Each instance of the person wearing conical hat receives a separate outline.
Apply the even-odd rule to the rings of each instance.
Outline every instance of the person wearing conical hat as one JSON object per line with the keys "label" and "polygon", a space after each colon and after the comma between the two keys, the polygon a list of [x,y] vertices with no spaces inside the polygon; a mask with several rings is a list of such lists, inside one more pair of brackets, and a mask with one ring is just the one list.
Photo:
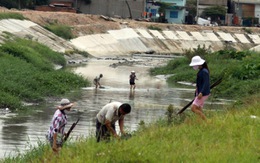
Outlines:
{"label": "person wearing conical hat", "polygon": [[59,106],[57,106],[57,109],[54,114],[52,120],[47,134],[47,138],[54,152],[57,153],[61,148],[63,143],[63,139],[66,134],[65,131],[65,126],[67,123],[67,116],[65,112],[66,111],[70,111],[71,107],[75,104],[71,103],[68,99],[62,99]]}
{"label": "person wearing conical hat", "polygon": [[205,102],[209,96],[210,94],[210,84],[209,69],[207,65],[206,61],[199,56],[194,56],[192,59],[190,64],[188,65],[192,67],[193,67],[194,70],[198,70],[196,82],[196,85],[195,98],[192,104],[191,109],[192,111],[198,115],[204,120],[206,120],[206,116],[204,114],[202,110],[203,107]]}

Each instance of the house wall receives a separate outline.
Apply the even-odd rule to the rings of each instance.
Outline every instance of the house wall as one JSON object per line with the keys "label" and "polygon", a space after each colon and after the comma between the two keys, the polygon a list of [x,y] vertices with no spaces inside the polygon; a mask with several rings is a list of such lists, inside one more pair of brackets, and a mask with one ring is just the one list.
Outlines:
{"label": "house wall", "polygon": [[[165,18],[167,19],[168,23],[172,23],[181,24],[185,23],[185,15],[186,11],[185,8],[181,8],[177,9],[167,9],[165,12]],[[174,8],[174,6],[181,7],[185,7],[186,3],[186,0],[161,0],[161,2],[169,3],[173,5]]]}
{"label": "house wall", "polygon": [[214,5],[227,6],[227,0],[199,0],[199,5]]}
{"label": "house wall", "polygon": [[260,4],[260,0],[232,0],[233,2],[240,3],[253,4]]}
{"label": "house wall", "polygon": [[[172,23],[181,24],[185,23],[185,10],[166,10],[165,18],[167,19],[168,23]],[[172,17],[171,16],[171,11],[173,16],[174,15],[174,17]],[[176,15],[178,16],[176,17],[175,17]]]}
{"label": "house wall", "polygon": [[[124,18],[126,18],[130,17],[130,15],[129,10],[125,1],[126,0],[92,0],[91,4],[87,5],[81,0],[78,0],[78,9],[83,13],[88,14],[92,14],[109,16],[114,17],[112,16],[118,15]],[[127,3],[128,1],[131,10],[132,16],[133,19],[142,17],[142,14],[144,10],[145,6],[145,0],[128,0]]]}
{"label": "house wall", "polygon": [[242,7],[243,14],[242,17],[254,17],[255,13],[255,5],[251,4],[243,4]]}
{"label": "house wall", "polygon": [[[255,17],[259,18],[257,19],[260,20],[260,5],[255,5]],[[259,23],[259,22],[258,21],[258,23]]]}
{"label": "house wall", "polygon": [[186,0],[161,0],[161,2],[163,2],[173,4],[177,6],[185,6],[186,2]]}

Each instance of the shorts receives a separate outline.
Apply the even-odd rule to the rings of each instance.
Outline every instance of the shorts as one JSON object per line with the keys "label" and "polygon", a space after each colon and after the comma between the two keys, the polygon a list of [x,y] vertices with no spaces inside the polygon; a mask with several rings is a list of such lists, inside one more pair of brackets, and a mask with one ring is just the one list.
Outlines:
{"label": "shorts", "polygon": [[130,80],[129,84],[131,85],[135,85],[135,82],[131,82]]}
{"label": "shorts", "polygon": [[208,98],[210,95],[206,95],[208,96],[202,96],[202,98],[200,99],[198,99],[198,96],[196,96],[192,104],[197,106],[198,107],[203,108],[205,102]]}

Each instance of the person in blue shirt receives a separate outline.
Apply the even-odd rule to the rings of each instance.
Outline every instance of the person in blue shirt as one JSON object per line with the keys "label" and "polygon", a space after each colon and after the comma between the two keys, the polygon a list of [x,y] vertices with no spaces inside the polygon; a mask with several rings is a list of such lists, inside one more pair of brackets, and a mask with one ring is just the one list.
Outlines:
{"label": "person in blue shirt", "polygon": [[203,120],[206,120],[206,117],[203,112],[202,109],[204,105],[205,101],[206,101],[210,94],[210,84],[209,69],[207,65],[206,61],[199,56],[194,56],[192,59],[190,64],[188,65],[191,66],[192,66],[194,70],[198,70],[196,82],[196,85],[195,98],[192,104],[191,110],[195,113],[199,115]]}

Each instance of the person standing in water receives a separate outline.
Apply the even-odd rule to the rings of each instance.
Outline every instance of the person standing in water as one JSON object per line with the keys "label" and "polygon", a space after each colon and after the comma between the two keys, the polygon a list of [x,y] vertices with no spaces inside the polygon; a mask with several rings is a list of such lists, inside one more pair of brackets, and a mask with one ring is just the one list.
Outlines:
{"label": "person standing in water", "polygon": [[99,74],[101,75],[95,77],[93,81],[94,84],[96,89],[99,87],[100,89],[102,87],[100,83],[100,79],[103,77],[103,74]]}
{"label": "person standing in water", "polygon": [[131,73],[129,77],[130,90],[135,89],[136,85],[135,84],[135,80],[138,80],[135,74],[135,71],[131,71]]}
{"label": "person standing in water", "polygon": [[194,56],[192,59],[190,64],[188,65],[191,66],[192,66],[194,70],[199,70],[197,74],[196,85],[195,98],[192,104],[191,110],[198,115],[204,120],[206,120],[206,116],[203,113],[202,109],[204,105],[205,101],[206,101],[210,94],[210,84],[209,69],[207,65],[206,61],[199,56]]}

